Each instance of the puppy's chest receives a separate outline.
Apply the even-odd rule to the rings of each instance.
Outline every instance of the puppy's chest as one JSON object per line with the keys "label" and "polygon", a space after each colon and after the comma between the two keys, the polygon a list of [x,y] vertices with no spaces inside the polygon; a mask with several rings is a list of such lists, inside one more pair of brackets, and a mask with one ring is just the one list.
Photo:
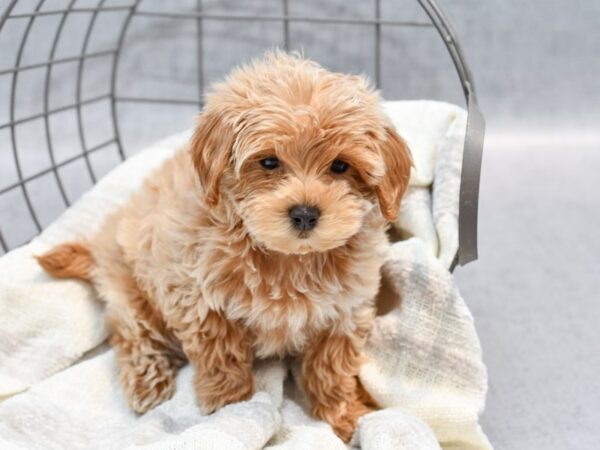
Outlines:
{"label": "puppy's chest", "polygon": [[312,337],[326,329],[338,329],[342,331],[349,331],[353,328],[352,311],[358,306],[369,301],[375,296],[380,281],[375,273],[362,289],[354,289],[351,283],[347,283],[337,277],[326,280],[320,279],[318,273],[304,275],[293,272],[274,280],[253,278],[246,276],[243,289],[223,300],[225,313],[229,319],[242,322],[253,336],[256,355],[262,357],[299,353],[309,344]]}
{"label": "puppy's chest", "polygon": [[241,321],[248,329],[253,337],[256,354],[260,357],[299,353],[305,347],[313,335],[324,329],[336,326],[350,320],[350,311],[346,311],[341,300],[326,296],[319,297],[319,293],[313,293],[309,296],[294,293],[290,295],[283,294],[278,297],[272,297],[250,294],[243,299],[235,299],[228,304],[227,315],[230,319]]}

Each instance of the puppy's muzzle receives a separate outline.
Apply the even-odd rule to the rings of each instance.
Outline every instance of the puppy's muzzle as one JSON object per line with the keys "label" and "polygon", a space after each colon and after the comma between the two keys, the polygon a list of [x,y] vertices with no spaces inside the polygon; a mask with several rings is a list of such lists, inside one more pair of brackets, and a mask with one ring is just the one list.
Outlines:
{"label": "puppy's muzzle", "polygon": [[309,231],[315,228],[318,222],[319,217],[320,213],[318,209],[314,207],[306,205],[297,205],[289,210],[289,215],[291,220],[292,226],[296,229],[300,231]]}

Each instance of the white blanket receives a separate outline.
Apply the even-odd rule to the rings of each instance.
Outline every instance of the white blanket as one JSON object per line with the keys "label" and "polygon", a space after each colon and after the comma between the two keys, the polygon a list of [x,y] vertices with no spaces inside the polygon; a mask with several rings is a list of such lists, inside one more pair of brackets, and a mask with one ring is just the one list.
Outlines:
{"label": "white blanket", "polygon": [[[166,159],[190,134],[184,133],[161,142],[121,164],[30,244],[0,258],[0,448],[76,448],[263,449],[346,449],[327,424],[308,416],[304,396],[287,376],[288,370],[281,361],[259,362],[256,366],[257,391],[251,400],[227,406],[210,416],[203,416],[195,405],[191,367],[187,366],[179,374],[175,397],[140,417],[128,409],[119,386],[114,353],[104,343],[106,336],[102,307],[87,284],[69,280],[57,281],[44,274],[31,257],[60,242],[87,234],[140,183],[145,174]],[[471,315],[448,271],[457,248],[457,220],[460,167],[466,113],[454,105],[428,101],[387,103],[388,112],[412,149],[416,167],[397,225],[405,239],[392,245],[384,271],[386,314],[378,317],[367,347],[369,361],[361,368],[362,383],[383,408],[362,418],[351,445],[367,450],[408,449],[491,449],[477,422],[483,408],[487,386],[486,373]]]}

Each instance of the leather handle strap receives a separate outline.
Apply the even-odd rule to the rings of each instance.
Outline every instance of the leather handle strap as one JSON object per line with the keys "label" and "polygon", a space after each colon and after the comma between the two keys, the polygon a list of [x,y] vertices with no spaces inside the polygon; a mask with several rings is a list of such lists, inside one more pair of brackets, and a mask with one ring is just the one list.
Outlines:
{"label": "leather handle strap", "polygon": [[463,50],[449,18],[442,10],[435,0],[417,0],[434,25],[444,42],[458,73],[466,100],[468,113],[463,155],[459,204],[459,248],[455,261],[462,266],[477,259],[477,234],[478,212],[479,189],[485,126],[485,122],[477,101],[473,79],[472,75],[465,58]]}
{"label": "leather handle strap", "polygon": [[464,265],[477,259],[478,255],[477,244],[479,191],[485,127],[485,121],[477,102],[475,94],[469,89],[467,97],[467,109],[468,113],[464,145],[462,165],[459,204],[459,237],[458,264]]}

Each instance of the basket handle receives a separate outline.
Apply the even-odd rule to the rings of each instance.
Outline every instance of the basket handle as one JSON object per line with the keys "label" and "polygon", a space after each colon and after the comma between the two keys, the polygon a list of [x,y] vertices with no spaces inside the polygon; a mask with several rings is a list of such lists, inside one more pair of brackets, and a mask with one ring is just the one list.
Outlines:
{"label": "basket handle", "polygon": [[478,213],[479,190],[483,147],[484,141],[485,123],[483,115],[477,102],[476,96],[469,85],[467,85],[467,119],[462,164],[459,201],[458,232],[459,236],[458,263],[464,265],[477,259],[478,255],[477,246]]}
{"label": "basket handle", "polygon": [[463,50],[449,18],[439,6],[435,0],[417,0],[434,25],[441,37],[452,59],[458,73],[466,100],[468,113],[462,164],[460,193],[459,200],[458,233],[459,247],[455,260],[461,266],[477,259],[477,231],[479,186],[485,127],[485,122],[477,101],[472,74],[466,61]]}

